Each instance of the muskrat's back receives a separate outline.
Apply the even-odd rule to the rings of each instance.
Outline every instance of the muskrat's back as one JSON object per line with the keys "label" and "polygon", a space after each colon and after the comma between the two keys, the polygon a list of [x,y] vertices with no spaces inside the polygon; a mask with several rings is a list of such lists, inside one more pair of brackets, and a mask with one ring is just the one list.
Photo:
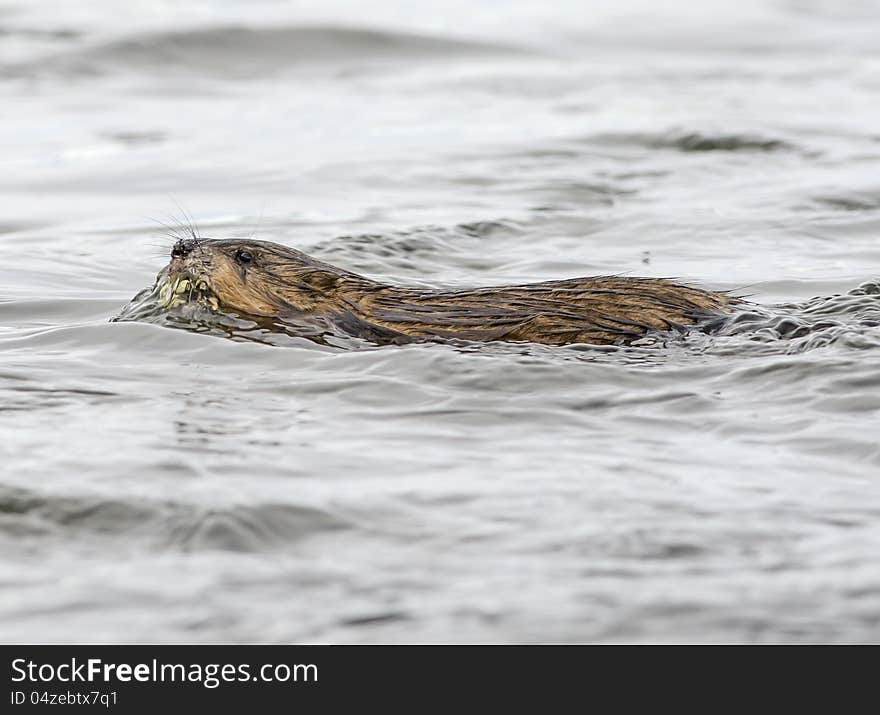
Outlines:
{"label": "muskrat's back", "polygon": [[359,317],[373,324],[410,336],[534,342],[555,345],[574,343],[606,344],[631,341],[651,330],[679,329],[714,314],[727,312],[737,300],[725,294],[693,288],[665,279],[637,278],[612,276],[572,279],[506,287],[493,287],[448,291],[428,291],[384,285],[361,291],[357,301],[349,304]]}

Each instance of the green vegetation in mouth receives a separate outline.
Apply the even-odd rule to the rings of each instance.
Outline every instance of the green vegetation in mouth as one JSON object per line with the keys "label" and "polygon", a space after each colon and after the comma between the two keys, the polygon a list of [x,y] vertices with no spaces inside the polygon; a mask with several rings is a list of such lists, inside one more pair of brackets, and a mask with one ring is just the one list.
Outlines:
{"label": "green vegetation in mouth", "polygon": [[165,308],[172,308],[194,300],[215,310],[219,310],[219,302],[210,290],[208,284],[203,280],[194,281],[190,276],[179,275],[173,278],[169,277],[159,290],[159,303]]}

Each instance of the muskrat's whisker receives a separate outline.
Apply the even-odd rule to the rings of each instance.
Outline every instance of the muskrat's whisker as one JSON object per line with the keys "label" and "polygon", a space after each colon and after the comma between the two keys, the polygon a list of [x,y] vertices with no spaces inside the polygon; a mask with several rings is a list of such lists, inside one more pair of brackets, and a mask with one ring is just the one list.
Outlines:
{"label": "muskrat's whisker", "polygon": [[185,220],[185,226],[188,230],[188,232],[192,239],[198,242],[199,241],[201,232],[194,218],[186,210],[176,198],[170,197],[175,204]]}
{"label": "muskrat's whisker", "polygon": [[166,245],[160,244],[148,243],[147,245],[150,249],[149,254],[154,257],[164,257],[168,255],[168,249]]}
{"label": "muskrat's whisker", "polygon": [[252,240],[255,236],[258,230],[260,229],[263,219],[265,207],[265,201],[261,207],[259,216],[257,224],[251,232],[248,238]]}
{"label": "muskrat's whisker", "polygon": [[146,217],[150,220],[158,224],[166,230],[161,233],[171,238],[175,242],[184,238],[186,238],[187,233],[181,233],[182,227],[178,227],[172,226],[162,220],[152,217]]}

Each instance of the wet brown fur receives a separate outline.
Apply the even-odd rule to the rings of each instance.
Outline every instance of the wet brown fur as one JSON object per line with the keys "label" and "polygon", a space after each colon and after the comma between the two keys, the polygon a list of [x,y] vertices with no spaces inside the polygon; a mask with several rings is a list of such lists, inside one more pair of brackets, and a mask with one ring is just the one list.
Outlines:
{"label": "wet brown fur", "polygon": [[[691,325],[710,315],[728,312],[738,300],[725,294],[688,287],[666,279],[609,276],[569,279],[522,285],[449,290],[434,290],[381,283],[319,261],[293,249],[264,241],[230,239],[218,240],[198,239],[177,242],[168,270],[169,276],[186,275],[205,280],[223,307],[245,315],[272,317],[291,322],[320,318],[376,342],[403,342],[408,339],[453,338],[482,341],[525,341],[555,345],[575,343],[606,344],[629,342],[653,330],[669,330]],[[254,259],[245,265],[235,255],[245,249]]]}

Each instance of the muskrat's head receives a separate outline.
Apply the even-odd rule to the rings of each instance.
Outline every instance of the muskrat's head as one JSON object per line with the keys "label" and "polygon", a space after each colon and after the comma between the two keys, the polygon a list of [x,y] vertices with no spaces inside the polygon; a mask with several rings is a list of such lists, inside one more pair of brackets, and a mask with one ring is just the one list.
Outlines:
{"label": "muskrat's head", "polygon": [[216,310],[225,308],[241,313],[258,316],[274,316],[285,310],[309,312],[328,307],[332,302],[334,289],[340,279],[359,277],[318,261],[291,248],[268,242],[242,239],[226,239],[218,240],[196,238],[176,241],[172,249],[170,263],[160,275],[159,299],[164,307],[172,307],[193,301]]}

